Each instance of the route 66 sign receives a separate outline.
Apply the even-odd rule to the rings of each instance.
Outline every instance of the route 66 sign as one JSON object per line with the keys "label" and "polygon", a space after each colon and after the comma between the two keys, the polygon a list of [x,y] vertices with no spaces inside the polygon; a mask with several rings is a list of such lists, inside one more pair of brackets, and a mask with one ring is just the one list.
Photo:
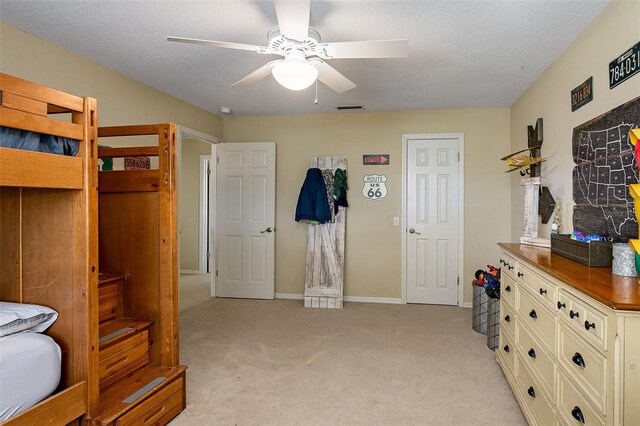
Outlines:
{"label": "route 66 sign", "polygon": [[368,199],[375,200],[381,199],[386,197],[388,192],[387,190],[386,183],[387,179],[386,175],[370,175],[366,174],[368,175],[363,176],[364,185],[362,191],[363,197]]}

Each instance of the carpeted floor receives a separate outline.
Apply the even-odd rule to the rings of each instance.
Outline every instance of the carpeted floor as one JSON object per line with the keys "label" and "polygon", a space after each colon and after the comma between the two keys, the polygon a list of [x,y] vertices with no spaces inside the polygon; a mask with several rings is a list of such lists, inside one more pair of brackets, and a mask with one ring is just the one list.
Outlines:
{"label": "carpeted floor", "polygon": [[[471,309],[426,305],[394,305],[346,303],[343,310],[304,309],[301,301],[282,300],[268,301],[230,299],[211,299],[204,296],[198,304],[193,297],[180,313],[180,362],[189,366],[187,384],[187,409],[173,421],[171,425],[497,425],[526,425],[525,421],[491,351],[486,346],[486,337],[471,330]],[[188,290],[181,284],[181,294]]]}

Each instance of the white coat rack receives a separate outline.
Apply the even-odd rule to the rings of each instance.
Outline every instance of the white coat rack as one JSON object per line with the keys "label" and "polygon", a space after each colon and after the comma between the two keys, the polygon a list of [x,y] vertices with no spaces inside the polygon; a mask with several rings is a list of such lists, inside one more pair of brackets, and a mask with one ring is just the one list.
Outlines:
{"label": "white coat rack", "polygon": [[[308,225],[308,242],[306,262],[305,291],[304,306],[318,308],[343,308],[345,229],[346,216],[344,207],[339,207],[335,218],[335,222],[317,225]],[[327,156],[325,157],[311,157],[311,167],[323,170],[330,169],[334,171],[338,168],[347,170],[347,156]]]}

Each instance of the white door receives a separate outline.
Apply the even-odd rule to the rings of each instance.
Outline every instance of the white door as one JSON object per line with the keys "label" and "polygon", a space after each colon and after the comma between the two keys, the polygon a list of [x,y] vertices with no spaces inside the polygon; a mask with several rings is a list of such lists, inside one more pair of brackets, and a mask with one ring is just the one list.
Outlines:
{"label": "white door", "polygon": [[222,297],[273,299],[275,295],[275,176],[276,154],[275,143],[226,143],[218,145],[218,153],[219,163],[217,169],[218,203],[218,267],[217,296]]}
{"label": "white door", "polygon": [[459,175],[458,138],[447,138],[435,139],[425,138],[423,139],[406,139],[406,220],[406,248],[405,253],[406,299],[407,303],[418,303],[458,305],[458,271],[459,205]]}

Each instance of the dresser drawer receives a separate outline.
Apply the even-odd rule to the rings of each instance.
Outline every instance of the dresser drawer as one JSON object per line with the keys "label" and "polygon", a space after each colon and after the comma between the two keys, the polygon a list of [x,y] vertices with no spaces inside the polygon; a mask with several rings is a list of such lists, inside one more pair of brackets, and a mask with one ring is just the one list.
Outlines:
{"label": "dresser drawer", "polygon": [[559,294],[558,306],[562,308],[559,311],[559,316],[565,319],[585,338],[597,347],[607,351],[607,315],[601,311],[586,303],[578,299],[568,292],[561,290]]}
{"label": "dresser drawer", "polygon": [[120,426],[147,425],[165,425],[184,409],[184,379],[180,377],[148,398],[118,419],[116,425]]}
{"label": "dresser drawer", "polygon": [[518,269],[518,262],[516,258],[505,252],[503,252],[501,262],[502,267],[501,271],[515,279]]}
{"label": "dresser drawer", "polygon": [[502,365],[505,365],[509,370],[512,375],[514,372],[514,355],[516,351],[515,347],[514,342],[509,334],[505,333],[499,333],[499,344],[496,353],[502,361]]}
{"label": "dresser drawer", "polygon": [[538,383],[533,377],[525,364],[523,364],[520,355],[516,353],[516,361],[518,374],[517,381],[519,388],[518,390],[521,395],[521,399],[527,407],[529,412],[534,416],[535,420],[538,425],[551,425],[555,424],[555,413],[553,408],[553,404],[549,401],[542,391]]}
{"label": "dresser drawer", "polygon": [[549,312],[536,300],[526,291],[519,291],[518,294],[519,301],[518,306],[518,322],[524,324],[539,339],[542,344],[550,353],[555,355],[556,337],[556,317]]}
{"label": "dresser drawer", "polygon": [[501,303],[500,320],[500,331],[501,333],[506,331],[508,333],[513,337],[515,336],[515,327],[516,317],[513,309],[509,305],[505,303]]}
{"label": "dresser drawer", "polygon": [[564,370],[573,380],[581,390],[581,394],[585,395],[603,415],[606,415],[606,382],[608,375],[606,359],[586,342],[578,336],[563,323],[559,324],[559,363],[563,366]]}
{"label": "dresser drawer", "polygon": [[119,287],[117,283],[110,283],[108,284],[99,286],[98,290],[99,298],[99,321],[101,322],[118,317],[119,291]]}
{"label": "dresser drawer", "polygon": [[517,284],[513,277],[506,275],[501,275],[501,300],[510,305],[514,309],[516,309],[516,288]]}
{"label": "dresser drawer", "polygon": [[558,414],[565,423],[569,425],[603,425],[606,423],[596,414],[597,410],[588,402],[584,398],[566,376],[561,371],[559,375],[558,394],[558,401],[557,406]]}
{"label": "dresser drawer", "polygon": [[534,372],[535,376],[539,379],[540,383],[549,397],[551,401],[554,401],[555,380],[556,370],[554,357],[550,356],[541,346],[537,340],[519,323],[515,326],[517,331],[516,338],[517,346],[520,350],[519,355],[522,363],[527,365],[530,371]]}
{"label": "dresser drawer", "polygon": [[149,349],[148,330],[144,330],[130,337],[104,349],[100,350],[99,357],[99,370],[100,386],[105,387],[119,378],[140,366],[148,363],[149,357]]}
{"label": "dresser drawer", "polygon": [[553,311],[556,310],[558,290],[557,286],[552,283],[526,264],[522,262],[519,265],[517,274],[520,279],[521,284],[520,288],[525,288],[531,292],[535,297],[539,301]]}

